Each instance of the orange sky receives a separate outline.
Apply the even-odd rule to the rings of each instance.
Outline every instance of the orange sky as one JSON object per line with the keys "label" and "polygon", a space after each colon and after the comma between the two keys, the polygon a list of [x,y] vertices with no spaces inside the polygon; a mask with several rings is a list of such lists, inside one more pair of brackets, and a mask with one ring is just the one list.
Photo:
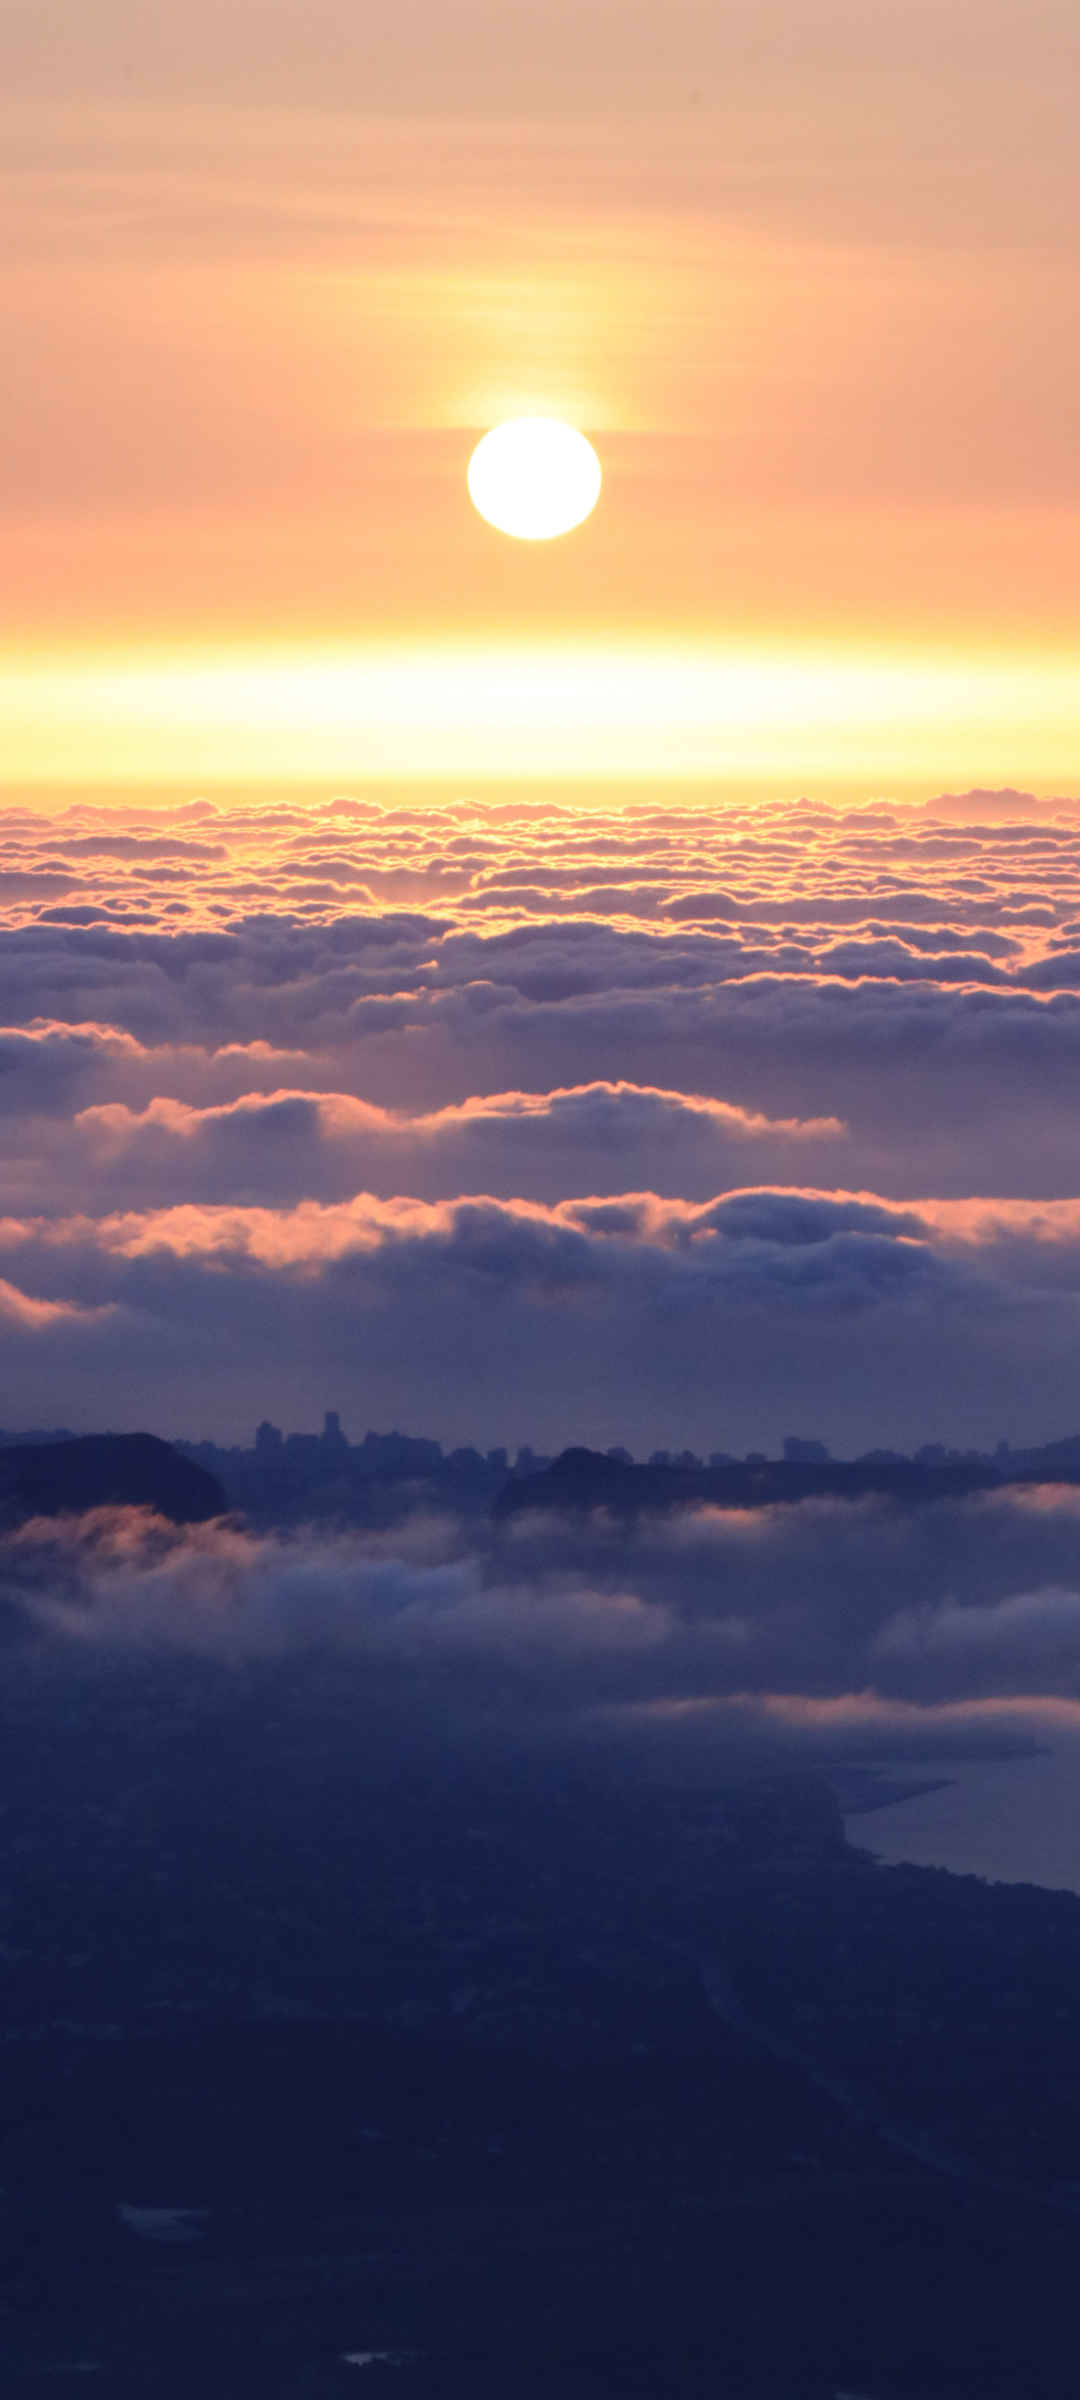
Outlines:
{"label": "orange sky", "polygon": [[[1065,0],[909,0],[904,10],[787,0],[617,8],[602,0],[532,11],[489,0],[370,13],[344,0],[194,0],[179,14],[129,0],[15,0],[0,31],[6,272],[0,506],[7,571],[0,600],[0,756],[18,779],[322,774],[711,772],[1058,784],[1076,774],[1072,676],[1079,622],[1080,181],[1069,101],[1078,35]],[[582,423],[602,454],[606,489],[593,521],[551,548],[508,543],[473,515],[463,479],[471,443],[492,420],[534,408]],[[642,694],[648,734],[627,719],[627,692]]]}

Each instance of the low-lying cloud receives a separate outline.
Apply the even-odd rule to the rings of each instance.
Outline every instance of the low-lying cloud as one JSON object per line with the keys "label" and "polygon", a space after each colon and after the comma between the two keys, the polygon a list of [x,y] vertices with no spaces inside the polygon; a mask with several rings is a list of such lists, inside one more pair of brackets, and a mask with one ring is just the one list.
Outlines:
{"label": "low-lying cloud", "polygon": [[505,1529],[419,1515],[389,1534],[301,1527],[287,1534],[256,1533],[236,1519],[179,1531],[139,1511],[105,1510],[58,1522],[36,1521],[0,1541],[0,1604],[9,1664],[35,1655],[41,1665],[199,1658],[231,1673],[289,1662],[292,1673],[334,1665],[361,1743],[376,1717],[434,1749],[565,1750],[585,1759],[623,1747],[649,1761],[715,1774],[748,1756],[875,1757],[988,1749],[1056,1726],[1080,1729],[1080,1589],[1076,1575],[1080,1493],[1060,1490],[987,1493],[907,1511],[875,1498],[852,1504],[817,1500],[755,1512],[707,1508],[629,1528],[604,1516],[578,1524],[524,1517]]}

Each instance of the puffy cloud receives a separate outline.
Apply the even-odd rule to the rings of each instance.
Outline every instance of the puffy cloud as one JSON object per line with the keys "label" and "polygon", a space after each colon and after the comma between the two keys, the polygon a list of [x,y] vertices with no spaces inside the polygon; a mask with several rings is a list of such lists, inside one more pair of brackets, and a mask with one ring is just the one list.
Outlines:
{"label": "puffy cloud", "polygon": [[0,1278],[0,1321],[8,1333],[37,1335],[61,1328],[77,1327],[99,1321],[110,1313],[107,1309],[88,1309],[75,1302],[34,1298],[6,1279]]}
{"label": "puffy cloud", "polygon": [[833,1119],[776,1119],[696,1095],[600,1083],[566,1091],[497,1093],[418,1115],[377,1107],[342,1092],[266,1091],[200,1108],[171,1098],[155,1098],[139,1112],[117,1101],[84,1108],[73,1118],[67,1175],[56,1186],[76,1192],[89,1171],[103,1203],[120,1198],[250,1199],[349,1198],[360,1188],[388,1197],[403,1190],[423,1198],[442,1198],[470,1190],[510,1197],[523,1193],[555,1202],[568,1190],[621,1191],[630,1172],[672,1193],[712,1192],[725,1172],[735,1177],[821,1156],[832,1161],[843,1146],[844,1128]]}
{"label": "puffy cloud", "polygon": [[291,1665],[330,1663],[357,1743],[401,1735],[438,1747],[492,1739],[525,1752],[554,1743],[584,1754],[613,1744],[714,1775],[732,1757],[753,1749],[825,1757],[989,1749],[1059,1726],[1080,1731],[1079,1596],[1061,1576],[1075,1558],[1080,1493],[997,1491],[911,1510],[868,1499],[856,1504],[815,1501],[757,1512],[708,1509],[636,1526],[516,1519],[506,1528],[417,1516],[388,1534],[301,1527],[287,1535],[256,1533],[235,1520],[179,1530],[138,1511],[104,1509],[80,1519],[32,1523],[0,1539],[0,1595],[9,1667],[27,1646],[60,1659],[115,1654]]}
{"label": "puffy cloud", "polygon": [[1071,1103],[1080,1051],[1075,929],[1080,920],[1080,810],[1013,792],[948,796],[930,810],[790,801],[752,805],[692,792],[615,807],[607,797],[335,797],[288,804],[222,796],[164,810],[81,801],[49,818],[14,808],[0,824],[0,1203],[4,1257],[28,1303],[111,1311],[80,1329],[73,1404],[48,1391],[41,1329],[25,1408],[191,1428],[205,1405],[221,1431],[266,1406],[318,1410],[330,1374],[348,1405],[417,1424],[439,1393],[437,1432],[741,1446],[777,1440],[798,1389],[833,1440],[1048,1437],[1080,1407],[1075,1365],[1076,1236],[1063,1204],[1080,1186],[1080,1121]]}
{"label": "puffy cloud", "polygon": [[943,1674],[972,1688],[994,1692],[1017,1676],[1036,1679],[1042,1689],[1080,1696],[1080,1589],[1052,1585],[1012,1594],[989,1605],[951,1600],[937,1607],[927,1603],[901,1612],[883,1627],[876,1644],[877,1657],[887,1672],[906,1667],[920,1670],[926,1680]]}
{"label": "puffy cloud", "polygon": [[66,1023],[59,1019],[37,1018],[25,1025],[0,1027],[0,1100],[9,1112],[31,1115],[69,1107],[79,1085],[91,1079],[104,1062],[130,1062],[144,1055],[141,1045],[119,1027],[98,1023]]}
{"label": "puffy cloud", "polygon": [[224,844],[197,841],[169,832],[150,834],[120,833],[101,830],[91,833],[79,834],[60,832],[55,847],[65,857],[90,857],[103,856],[136,861],[179,858],[202,862],[224,859],[227,854]]}
{"label": "puffy cloud", "polygon": [[977,788],[961,794],[944,794],[924,803],[924,813],[932,817],[969,823],[997,824],[1035,817],[1064,815],[1075,818],[1079,806],[1075,799],[1041,799],[1029,793],[1011,788]]}
{"label": "puffy cloud", "polygon": [[[136,1393],[142,1421],[167,1431],[201,1428],[209,1393],[218,1427],[239,1429],[267,1411],[311,1421],[330,1386],[352,1417],[429,1425],[449,1439],[627,1442],[632,1446],[775,1447],[794,1410],[838,1446],[859,1449],[871,1441],[1049,1439],[1080,1416],[1080,1251],[1075,1210],[896,1208],[873,1196],[749,1189],[701,1205],[640,1192],[614,1201],[376,1198],[288,1206],[195,1204],[0,1222],[0,1257],[17,1261],[18,1285],[34,1299],[112,1311],[86,1352],[63,1414],[96,1405],[119,1371],[129,1423]],[[44,1365],[22,1388],[36,1418],[56,1405]]]}

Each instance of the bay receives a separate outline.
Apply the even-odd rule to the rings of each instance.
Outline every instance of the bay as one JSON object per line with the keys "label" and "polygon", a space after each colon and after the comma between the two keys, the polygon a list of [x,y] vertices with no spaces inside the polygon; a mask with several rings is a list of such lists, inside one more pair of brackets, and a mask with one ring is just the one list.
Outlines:
{"label": "bay", "polygon": [[935,1866],[996,1881],[1022,1882],[1080,1893],[1080,1740],[1055,1739],[1053,1748],[1029,1756],[934,1763],[934,1771],[951,1778],[939,1788],[845,1819],[849,1840],[887,1862]]}

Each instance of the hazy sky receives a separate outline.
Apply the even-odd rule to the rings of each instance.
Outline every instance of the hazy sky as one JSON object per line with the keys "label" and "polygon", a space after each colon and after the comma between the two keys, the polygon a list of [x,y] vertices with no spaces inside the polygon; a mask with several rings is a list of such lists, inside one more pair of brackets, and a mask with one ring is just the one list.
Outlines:
{"label": "hazy sky", "polygon": [[[197,0],[180,10],[122,0],[8,0],[0,19],[5,292],[0,511],[7,568],[0,608],[0,743],[19,780],[216,777],[709,772],[936,789],[941,779],[1062,787],[1072,761],[1077,605],[1080,171],[1075,142],[1076,15],[1062,0],[806,6],[799,0],[653,5],[407,5],[375,11],[346,0]],[[568,416],[591,433],[606,469],[603,501],[587,528],[546,548],[507,542],[472,512],[463,481],[471,444],[493,420],[529,409]]]}

